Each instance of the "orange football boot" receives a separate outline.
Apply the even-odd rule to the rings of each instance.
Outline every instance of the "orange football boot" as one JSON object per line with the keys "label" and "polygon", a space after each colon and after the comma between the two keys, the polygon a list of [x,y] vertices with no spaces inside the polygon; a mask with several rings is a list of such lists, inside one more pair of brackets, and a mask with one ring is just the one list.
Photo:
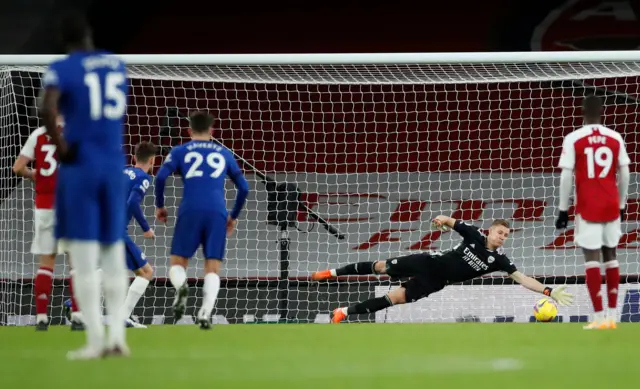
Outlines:
{"label": "orange football boot", "polygon": [[320,281],[327,280],[333,278],[331,274],[331,270],[325,270],[321,271],[318,271],[313,273],[311,277],[313,281]]}

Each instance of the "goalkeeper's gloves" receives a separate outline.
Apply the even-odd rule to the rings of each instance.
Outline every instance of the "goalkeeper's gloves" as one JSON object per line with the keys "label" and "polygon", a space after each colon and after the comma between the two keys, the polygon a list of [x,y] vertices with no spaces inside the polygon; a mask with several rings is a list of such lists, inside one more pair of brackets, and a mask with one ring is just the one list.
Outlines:
{"label": "goalkeeper's gloves", "polygon": [[549,296],[560,305],[564,306],[572,304],[574,295],[565,291],[568,285],[563,285],[555,288],[546,287],[543,292],[546,296]]}
{"label": "goalkeeper's gloves", "polygon": [[567,227],[569,219],[568,212],[569,211],[559,211],[555,224],[556,229],[563,229]]}
{"label": "goalkeeper's gloves", "polygon": [[625,208],[621,208],[623,209],[620,209],[620,217],[621,221],[624,221],[625,219]]}

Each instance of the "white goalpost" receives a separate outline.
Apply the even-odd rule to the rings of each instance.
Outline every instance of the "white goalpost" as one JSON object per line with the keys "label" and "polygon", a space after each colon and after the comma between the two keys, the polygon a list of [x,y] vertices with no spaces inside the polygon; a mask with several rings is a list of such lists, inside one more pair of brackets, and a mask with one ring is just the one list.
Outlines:
{"label": "white goalpost", "polygon": [[[604,124],[623,133],[632,162],[637,159],[640,86],[640,51],[578,52],[300,54],[220,55],[122,55],[128,66],[130,84],[124,146],[129,155],[138,142],[146,140],[161,146],[164,152],[188,139],[186,116],[193,110],[207,110],[217,118],[215,138],[236,154],[249,181],[251,191],[234,236],[228,240],[221,292],[214,313],[214,323],[238,323],[272,321],[327,323],[329,310],[382,294],[399,284],[384,277],[354,277],[319,283],[308,280],[312,271],[430,250],[447,250],[460,240],[456,233],[432,231],[429,221],[438,214],[448,214],[486,228],[495,217],[509,219],[513,230],[505,251],[520,270],[549,284],[568,283],[577,297],[574,306],[559,310],[559,321],[585,321],[592,310],[583,281],[583,257],[573,244],[573,220],[567,232],[554,230],[558,201],[558,161],[563,137],[581,124],[580,99],[592,93],[605,97]],[[28,181],[13,178],[10,167],[26,137],[38,124],[34,108],[42,73],[56,56],[26,55],[0,55],[0,115],[2,155],[0,226],[0,325],[21,325],[33,322],[33,279],[38,261],[28,252],[32,234],[33,189]],[[376,322],[529,321],[538,296],[495,275],[462,285],[452,285],[422,301],[351,320]],[[167,201],[171,216],[167,227],[154,220],[152,190],[145,200],[144,211],[158,238],[145,242],[140,229],[132,223],[129,230],[154,267],[156,279],[133,313],[145,324],[171,324],[173,291],[167,280],[169,248],[182,185],[178,178],[168,180]],[[622,277],[619,296],[621,321],[640,321],[638,186],[633,163],[628,209],[618,253]],[[68,265],[61,256],[58,263],[51,312],[53,323],[64,323],[61,305],[67,293]],[[187,273],[193,285],[201,283],[202,255],[192,259]],[[192,322],[201,296],[198,288],[192,288],[185,323]],[[277,193],[276,185],[286,183],[300,192]],[[230,208],[236,193],[230,182],[227,194]],[[272,216],[286,219],[280,226]]]}

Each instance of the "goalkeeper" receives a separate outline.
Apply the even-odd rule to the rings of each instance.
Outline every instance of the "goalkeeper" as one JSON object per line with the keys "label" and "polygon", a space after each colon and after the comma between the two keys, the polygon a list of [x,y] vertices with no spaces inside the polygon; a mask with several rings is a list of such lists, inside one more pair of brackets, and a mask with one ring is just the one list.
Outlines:
{"label": "goalkeeper", "polygon": [[411,303],[443,289],[446,285],[466,281],[496,271],[504,271],[516,282],[528,289],[551,297],[561,305],[570,305],[573,301],[573,295],[565,291],[566,284],[555,288],[546,287],[538,281],[521,273],[504,253],[503,246],[510,233],[508,221],[501,219],[495,220],[485,236],[478,228],[446,216],[438,216],[433,221],[434,226],[442,230],[453,229],[464,239],[451,250],[439,253],[421,253],[379,261],[350,264],[340,268],[315,272],[312,276],[312,280],[326,280],[337,276],[356,275],[386,274],[394,278],[410,278],[398,288],[381,297],[375,298],[347,307],[336,308],[331,315],[331,323],[339,323],[349,315],[372,313],[399,304]]}

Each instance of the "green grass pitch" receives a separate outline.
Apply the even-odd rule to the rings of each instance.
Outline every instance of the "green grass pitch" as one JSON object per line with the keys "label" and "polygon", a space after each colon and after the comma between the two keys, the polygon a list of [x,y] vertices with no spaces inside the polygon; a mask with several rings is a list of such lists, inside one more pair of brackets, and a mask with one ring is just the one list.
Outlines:
{"label": "green grass pitch", "polygon": [[171,389],[188,387],[219,388],[401,388],[405,387],[426,388],[623,388],[637,385],[638,347],[640,340],[640,325],[622,323],[616,331],[583,331],[580,325],[567,323],[503,324],[460,323],[456,324],[350,324],[332,325],[310,324],[220,325],[205,333],[195,326],[155,326],[148,329],[128,329],[128,339],[132,352],[132,358],[69,362],[65,358],[65,352],[84,344],[84,333],[71,333],[67,327],[53,327],[47,332],[35,332],[33,327],[0,327],[0,368],[2,388],[75,388],[108,389],[135,388]]}

